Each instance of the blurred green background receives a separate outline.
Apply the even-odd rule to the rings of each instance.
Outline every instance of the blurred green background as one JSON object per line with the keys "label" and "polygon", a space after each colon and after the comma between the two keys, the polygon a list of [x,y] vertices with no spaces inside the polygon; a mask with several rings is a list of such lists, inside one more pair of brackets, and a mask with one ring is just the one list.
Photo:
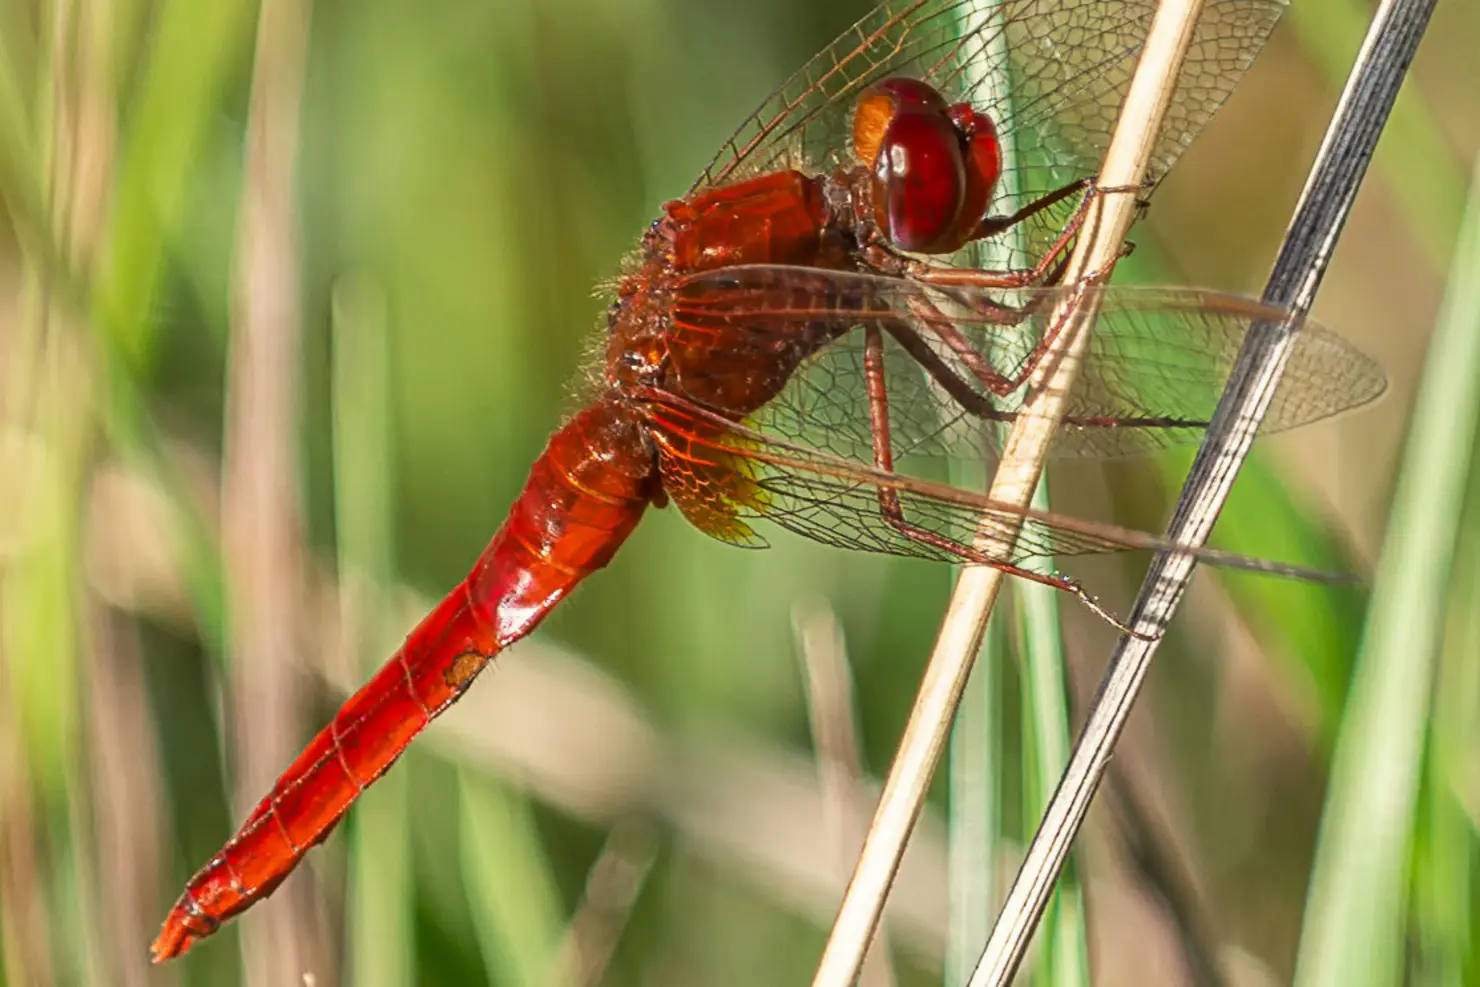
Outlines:
{"label": "blurred green background", "polygon": [[[475,559],[563,414],[606,303],[594,293],[666,200],[681,194],[736,122],[802,61],[867,10],[867,2],[616,0],[211,0],[0,0],[0,919],[3,984],[763,984],[807,982],[950,591],[949,567],[843,554],[779,533],[766,553],[708,542],[671,511],[653,512],[619,556],[431,730],[276,896],[174,965],[150,969],[146,949],[184,880],[216,850],[303,743]],[[1460,237],[1480,130],[1480,7],[1442,4],[1315,312],[1382,361],[1393,384],[1379,408],[1263,444],[1218,531],[1221,546],[1306,564],[1379,571],[1373,595],[1247,577],[1199,576],[1123,745],[1032,976],[1046,983],[1333,983],[1306,928],[1346,945],[1370,983],[1480,984],[1480,616],[1480,488],[1468,480],[1475,407],[1443,404],[1425,454],[1402,453],[1436,322],[1456,349],[1429,367],[1480,380],[1464,342],[1475,337],[1480,246]],[[940,774],[866,984],[960,982],[1064,750],[1036,691],[1048,659],[1076,723],[1114,639],[1081,607],[1064,607],[1062,643],[1031,632],[1056,619],[1024,596],[999,631],[950,780]],[[1120,277],[1258,292],[1365,25],[1367,3],[1299,0],[1245,84],[1163,187]],[[1157,529],[1179,484],[1187,458],[1062,469],[1056,506]],[[1078,562],[1070,571],[1124,613],[1144,560]],[[1384,535],[1420,522],[1439,551],[1405,568],[1378,552]],[[1404,484],[1450,492],[1442,510],[1393,496]],[[1344,819],[1386,821],[1379,834],[1341,838]]]}

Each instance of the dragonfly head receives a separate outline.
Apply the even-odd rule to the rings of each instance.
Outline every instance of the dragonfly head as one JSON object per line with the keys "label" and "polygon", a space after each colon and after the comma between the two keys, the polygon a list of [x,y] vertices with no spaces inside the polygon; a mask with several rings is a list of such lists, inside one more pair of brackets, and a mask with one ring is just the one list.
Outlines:
{"label": "dragonfly head", "polygon": [[868,186],[872,215],[868,217],[896,247],[912,253],[953,253],[972,238],[987,209],[1001,170],[1000,144],[991,119],[965,103],[948,105],[942,95],[926,82],[906,77],[891,77],[866,87],[857,101],[853,123],[853,150],[870,171]]}

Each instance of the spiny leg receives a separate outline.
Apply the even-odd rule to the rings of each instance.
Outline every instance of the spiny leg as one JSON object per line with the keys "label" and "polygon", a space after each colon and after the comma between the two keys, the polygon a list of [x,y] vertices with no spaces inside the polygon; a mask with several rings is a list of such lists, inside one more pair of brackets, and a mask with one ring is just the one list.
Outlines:
{"label": "spiny leg", "polygon": [[[890,320],[883,327],[901,347],[935,382],[959,406],[968,413],[978,418],[991,421],[1010,422],[1016,417],[1014,413],[997,408],[992,402],[981,394],[938,353],[930,346],[916,329],[908,323],[900,320]],[[869,353],[866,341],[865,364],[867,374]],[[883,425],[887,432],[887,420]]]}
{"label": "spiny leg", "polygon": [[[1038,367],[1044,357],[1066,327],[1081,309],[1080,300],[1087,289],[1099,283],[1099,276],[1089,275],[1077,282],[1055,311],[1055,316],[1029,353],[1012,374],[1002,374],[976,348],[948,316],[927,298],[912,299],[910,307],[923,326],[954,354],[981,384],[998,397],[1007,397],[1022,387]],[[990,303],[978,313],[989,321],[1002,325],[1015,325],[1039,310],[1050,296],[1040,296],[1021,308]]]}
{"label": "spiny leg", "polygon": [[[992,567],[1007,574],[1043,584],[1073,594],[1094,612],[1124,634],[1139,636],[1103,607],[1077,582],[1066,577],[1040,573],[1016,565],[909,522],[905,517],[896,489],[880,485],[877,494],[881,516],[888,525],[903,536],[967,563]],[[875,467],[892,475],[894,469],[884,364],[883,337],[878,327],[870,326],[865,329],[864,365]]]}
{"label": "spiny leg", "polygon": [[[1000,372],[966,335],[956,328],[955,321],[926,297],[922,295],[910,299],[909,308],[920,322],[987,388],[1000,397],[1005,397],[1017,389],[1021,382],[1013,383],[1013,377]],[[969,307],[972,315],[989,325],[1011,328],[1036,315],[1058,296],[1039,294],[1022,306],[1014,306],[984,297],[976,299]],[[907,340],[898,329],[905,324],[897,321],[887,324],[890,332],[921,362],[929,367],[944,367],[943,360],[914,334]],[[954,394],[947,381],[941,383]]]}
{"label": "spiny leg", "polygon": [[1087,199],[1094,189],[1093,179],[1087,177],[1075,180],[1032,201],[1016,211],[1006,216],[987,216],[982,219],[973,235],[972,239],[979,239],[1000,234],[1025,221],[1040,212],[1080,192],[1085,192]]}
{"label": "spiny leg", "polygon": [[[979,420],[1007,424],[1016,422],[1018,412],[1001,408],[975,389],[972,384],[936,351],[911,324],[900,320],[892,320],[883,324],[883,328],[948,397],[967,414]],[[1207,421],[1160,416],[1112,417],[1067,414],[1062,420],[1066,426],[1085,428],[1206,428]]]}
{"label": "spiny leg", "polygon": [[1084,226],[1096,198],[1105,194],[1140,192],[1145,186],[1096,186],[1091,179],[1081,179],[1043,196],[1007,217],[986,217],[972,236],[973,241],[1001,233],[1074,194],[1083,190],[1084,195],[1068,222],[1032,268],[995,271],[937,266],[923,263],[914,264],[908,272],[910,276],[925,283],[940,286],[970,286],[988,288],[1018,288],[1059,284],[1069,259],[1068,249]]}

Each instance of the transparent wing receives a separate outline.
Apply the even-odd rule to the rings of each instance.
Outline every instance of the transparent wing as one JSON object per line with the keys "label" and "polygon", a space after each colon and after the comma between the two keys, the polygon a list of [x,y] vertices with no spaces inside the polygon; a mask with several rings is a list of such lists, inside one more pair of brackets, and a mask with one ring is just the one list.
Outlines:
{"label": "transparent wing", "polygon": [[[692,191],[783,168],[822,171],[853,165],[849,145],[853,99],[865,86],[890,75],[908,75],[929,81],[952,102],[964,101],[989,114],[1007,140],[1007,166],[1000,188],[1016,190],[1022,203],[1096,173],[1156,6],[1155,0],[888,0],[808,62],[743,122],[699,177]],[[1207,0],[1153,156],[1151,177],[1164,175],[1238,83],[1282,13],[1285,0]],[[1072,199],[1029,220],[1020,244],[1004,248],[1009,266],[1029,266],[1064,226],[1075,204]]]}
{"label": "transparent wing", "polygon": [[[664,487],[687,518],[703,531],[728,542],[754,546],[765,545],[748,524],[761,517],[797,534],[835,547],[938,560],[1017,567],[1031,560],[1133,550],[1186,552],[1208,563],[1309,579],[1338,580],[1344,577],[1210,549],[1185,548],[1157,535],[1064,515],[1018,508],[956,487],[850,463],[800,445],[776,440],[678,399],[649,406],[649,430],[657,445]],[[1046,580],[1073,590],[1072,582],[1055,578]]]}
{"label": "transparent wing", "polygon": [[[1097,295],[1099,311],[1083,367],[1067,400],[1066,419],[1052,446],[1054,455],[1117,457],[1199,442],[1248,330],[1261,320],[1283,321],[1288,313],[1247,298],[1196,289],[1129,286],[999,290],[929,287],[908,279],[806,268],[758,265],[722,269],[684,279],[675,291],[669,336],[673,394],[775,437],[853,461],[875,464],[868,372],[865,363],[868,328],[880,336],[882,391],[896,468],[913,456],[990,458],[1001,424],[1012,422],[1023,392],[997,393],[1005,381],[1019,376],[1065,300],[1074,293]],[[1292,428],[1368,403],[1384,392],[1385,378],[1379,365],[1346,341],[1307,320],[1301,328],[1280,386],[1261,427],[1265,433]]]}

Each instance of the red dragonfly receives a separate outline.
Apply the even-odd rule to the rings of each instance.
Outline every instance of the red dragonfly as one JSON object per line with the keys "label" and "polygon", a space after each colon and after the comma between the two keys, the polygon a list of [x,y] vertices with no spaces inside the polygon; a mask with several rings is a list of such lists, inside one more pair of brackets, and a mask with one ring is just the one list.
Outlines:
{"label": "red dragonfly", "polygon": [[[429,722],[449,706],[500,651],[530,632],[583,578],[607,564],[649,508],[673,504],[700,531],[739,545],[761,544],[750,520],[758,517],[832,546],[989,565],[1090,598],[1072,580],[1023,568],[1031,557],[1177,547],[1147,533],[1010,507],[920,476],[948,456],[984,457],[1051,338],[1060,299],[1095,292],[1100,304],[1086,365],[1071,398],[1057,452],[1112,456],[1198,440],[1248,326],[1284,314],[1247,299],[1194,290],[1061,285],[1065,261],[1094,196],[1124,192],[1090,187],[1156,3],[1149,0],[890,0],[818,55],[747,119],[684,198],[668,203],[615,288],[601,382],[590,402],[553,435],[506,520],[465,579],[411,633],[401,649],[306,748],[222,850],[191,879],[152,947],[157,962],[177,955],[274,890]],[[1208,0],[1154,162],[1160,177],[1235,86],[1280,15],[1281,0]],[[1264,427],[1287,428],[1368,402],[1384,389],[1380,369],[1337,337],[1307,324]],[[1313,573],[1209,550],[1187,550],[1207,560],[1288,575]],[[987,555],[975,538],[1021,527],[1014,549]],[[1011,191],[1022,206],[1004,214],[1001,203]]]}

